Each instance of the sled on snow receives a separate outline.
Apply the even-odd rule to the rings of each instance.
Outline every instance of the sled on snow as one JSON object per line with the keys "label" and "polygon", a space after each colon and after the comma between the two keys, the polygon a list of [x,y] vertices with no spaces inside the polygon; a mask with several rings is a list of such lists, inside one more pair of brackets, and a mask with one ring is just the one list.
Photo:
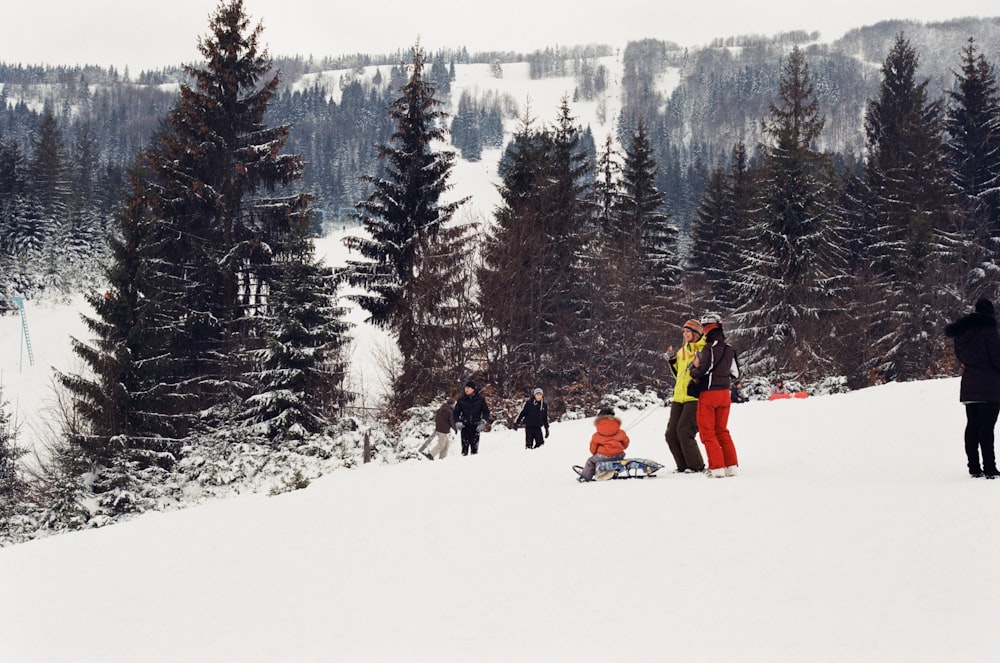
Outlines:
{"label": "sled on snow", "polygon": [[653,476],[663,465],[649,459],[635,458],[627,459],[603,461],[597,463],[596,471],[593,479],[588,480],[583,477],[583,466],[572,466],[580,482],[599,481],[615,479],[623,479],[644,478]]}
{"label": "sled on snow", "polygon": [[808,393],[804,391],[800,391],[798,392],[789,393],[783,394],[773,394],[769,396],[769,400],[779,400],[795,398],[808,398]]}

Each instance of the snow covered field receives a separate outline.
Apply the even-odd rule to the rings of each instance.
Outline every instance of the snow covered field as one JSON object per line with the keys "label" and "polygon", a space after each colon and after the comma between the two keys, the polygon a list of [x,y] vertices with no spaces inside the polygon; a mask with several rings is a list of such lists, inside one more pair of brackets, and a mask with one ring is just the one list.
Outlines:
{"label": "snow covered field", "polygon": [[[1000,617],[997,513],[1000,508],[1000,481],[970,480],[964,467],[957,379],[883,386],[842,395],[735,405],[731,425],[741,459],[741,477],[717,480],[669,473],[650,479],[578,485],[569,465],[585,460],[590,420],[556,424],[545,447],[526,452],[520,431],[484,433],[480,455],[336,472],[293,494],[233,498],[178,512],[148,515],[114,527],[63,535],[0,550],[0,634],[5,660],[22,662],[331,661],[515,661],[648,660],[715,661],[996,661],[995,625]],[[669,461],[662,435],[668,411],[656,408],[624,413],[633,455]]]}

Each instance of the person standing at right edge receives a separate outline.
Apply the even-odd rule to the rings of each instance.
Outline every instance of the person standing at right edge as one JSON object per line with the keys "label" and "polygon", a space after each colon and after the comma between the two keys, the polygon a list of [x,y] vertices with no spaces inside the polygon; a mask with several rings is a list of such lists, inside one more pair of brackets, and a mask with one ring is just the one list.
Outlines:
{"label": "person standing at right edge", "polygon": [[971,476],[993,479],[998,476],[994,447],[994,430],[1000,410],[1000,340],[993,303],[989,299],[982,298],[976,301],[973,312],[944,327],[945,335],[954,339],[955,355],[963,367],[960,388],[960,401],[965,405],[967,420],[964,436],[968,470]]}
{"label": "person standing at right edge", "polygon": [[736,476],[738,467],[738,459],[731,435],[728,429],[728,421],[731,405],[730,389],[732,380],[738,378],[739,372],[734,349],[725,342],[721,323],[716,320],[710,322],[704,321],[705,345],[695,358],[690,367],[691,378],[698,381],[701,388],[698,401],[697,420],[699,433],[708,458],[708,476],[714,478]]}

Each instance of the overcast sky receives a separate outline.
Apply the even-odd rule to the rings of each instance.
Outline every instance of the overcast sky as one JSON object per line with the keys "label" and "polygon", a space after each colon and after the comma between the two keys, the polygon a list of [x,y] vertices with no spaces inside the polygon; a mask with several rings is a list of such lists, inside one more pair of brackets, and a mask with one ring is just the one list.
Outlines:
{"label": "overcast sky", "polygon": [[[850,29],[893,18],[933,21],[970,16],[1000,16],[997,0],[694,0],[660,2],[645,0],[415,0],[245,0],[245,6],[255,20],[264,20],[263,40],[273,55],[335,55],[358,52],[383,53],[412,45],[418,36],[427,49],[466,46],[471,52],[497,49],[527,51],[548,46],[599,43],[623,46],[630,39],[649,37],[690,45],[704,44],[714,37],[753,33],[771,34],[792,29],[819,30],[824,41],[834,40]],[[87,65],[129,67],[132,72],[197,60],[196,40],[207,33],[208,17],[218,5],[217,0],[4,0],[5,4],[18,4],[16,11],[9,8],[0,24],[0,63]]]}

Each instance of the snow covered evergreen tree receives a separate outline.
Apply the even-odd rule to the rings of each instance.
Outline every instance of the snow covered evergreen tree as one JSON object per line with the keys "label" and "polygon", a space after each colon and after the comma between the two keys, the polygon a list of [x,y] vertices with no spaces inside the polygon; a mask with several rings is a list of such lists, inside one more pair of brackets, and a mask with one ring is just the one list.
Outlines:
{"label": "snow covered evergreen tree", "polygon": [[206,64],[185,68],[195,85],[182,84],[178,101],[152,142],[133,178],[131,200],[121,216],[122,236],[114,245],[114,260],[108,272],[111,287],[103,299],[91,298],[98,316],[89,323],[97,338],[93,347],[78,342],[76,350],[94,375],[64,377],[87,424],[80,440],[95,464],[107,463],[123,446],[157,464],[171,461],[182,442],[198,429],[229,424],[250,388],[242,376],[252,360],[248,353],[260,336],[274,256],[281,256],[290,226],[308,218],[308,197],[264,195],[297,179],[303,167],[300,157],[282,154],[289,126],[267,127],[262,121],[280,80],[270,74],[270,59],[257,45],[263,26],[251,29],[241,0],[222,1],[210,18],[210,34],[198,43]]}
{"label": "snow covered evergreen tree", "polygon": [[811,379],[828,375],[836,370],[829,343],[839,302],[834,297],[845,288],[844,257],[839,249],[842,241],[834,175],[830,158],[813,148],[824,126],[803,52],[795,47],[784,62],[777,103],[772,104],[763,129],[772,142],[761,146],[762,162],[755,199],[757,207],[747,235],[754,238],[752,249],[743,257],[740,271],[742,304],[734,316],[736,324],[728,327],[740,341],[742,355],[747,366],[761,373]]}
{"label": "snow covered evergreen tree", "polygon": [[[612,215],[599,237],[600,250],[590,280],[598,286],[593,298],[590,330],[600,337],[598,357],[609,387],[652,385],[665,368],[661,363],[661,342],[670,322],[679,316],[673,308],[678,300],[679,260],[677,249],[677,233],[663,209],[666,196],[656,189],[657,166],[645,129],[644,122],[640,120],[626,147],[620,179],[613,197]],[[615,320],[615,325],[605,324],[606,320]]]}
{"label": "snow covered evergreen tree", "polygon": [[865,118],[868,149],[861,228],[856,229],[866,238],[864,258],[872,277],[881,284],[883,304],[854,323],[869,341],[861,347],[864,365],[874,381],[915,379],[937,375],[948,351],[939,332],[945,321],[962,306],[956,297],[964,290],[956,253],[961,249],[954,239],[954,191],[945,159],[941,100],[930,100],[927,91],[928,81],[917,83],[918,55],[901,33],[896,39],[884,63],[879,97],[870,102]]}
{"label": "snow covered evergreen tree", "polygon": [[261,318],[265,346],[255,353],[258,368],[247,375],[253,393],[246,401],[241,416],[251,427],[255,434],[265,437],[271,442],[302,440],[326,429],[346,397],[342,386],[347,364],[342,350],[347,326],[342,320],[343,310],[336,305],[337,278],[333,272],[316,261],[313,254],[313,244],[304,222],[292,229],[283,254],[273,264],[274,275],[267,295],[267,311]]}
{"label": "snow covered evergreen tree", "polygon": [[299,178],[304,167],[300,156],[282,154],[290,126],[267,127],[264,117],[279,83],[266,50],[259,46],[262,25],[251,28],[242,0],[222,1],[210,19],[210,34],[198,43],[205,65],[185,67],[195,86],[181,85],[179,102],[169,114],[164,129],[146,155],[150,175],[145,194],[160,221],[154,241],[158,246],[154,291],[145,300],[156,304],[147,321],[159,328],[156,334],[161,351],[174,359],[171,380],[187,398],[185,409],[210,425],[231,420],[233,405],[242,401],[247,387],[241,377],[248,360],[244,353],[249,339],[256,335],[257,315],[262,312],[272,259],[284,250],[283,243],[292,223],[308,213],[309,197],[303,194],[282,197],[267,195]]}
{"label": "snow covered evergreen tree", "polygon": [[413,295],[428,288],[424,278],[437,279],[433,271],[426,271],[428,256],[442,254],[443,244],[454,240],[444,229],[464,200],[446,202],[443,198],[451,187],[448,181],[456,157],[454,152],[435,149],[435,144],[444,140],[446,114],[440,108],[442,104],[435,96],[435,87],[424,75],[425,57],[419,44],[414,47],[409,79],[388,112],[397,126],[389,144],[379,146],[379,156],[383,161],[383,175],[364,177],[375,189],[367,200],[358,203],[359,216],[368,234],[345,240],[350,248],[358,251],[366,260],[349,262],[347,277],[351,285],[364,287],[367,292],[352,297],[370,314],[370,322],[393,331],[396,336],[403,361],[402,377],[395,386],[397,394],[407,393],[414,386],[407,383],[427,357],[422,356],[421,321],[428,319],[430,312],[416,307],[432,304]]}
{"label": "snow covered evergreen tree", "polygon": [[658,169],[644,121],[640,120],[626,148],[622,177],[621,222],[626,235],[633,235],[638,241],[640,263],[647,283],[655,288],[654,296],[661,298],[670,298],[679,282],[680,270],[678,251],[678,230],[670,221],[670,217],[664,210],[666,195],[657,189],[656,182]]}
{"label": "snow covered evergreen tree", "polygon": [[585,194],[593,179],[583,143],[583,134],[570,112],[568,100],[563,99],[553,128],[535,129],[529,108],[523,115],[521,125],[507,148],[500,165],[502,205],[496,210],[494,229],[485,246],[479,275],[483,320],[490,338],[488,351],[491,376],[504,389],[523,389],[535,382],[548,380],[568,384],[587,378],[585,366],[592,355],[582,333],[592,317],[593,284],[587,280],[584,262],[594,226]]}
{"label": "snow covered evergreen tree", "polygon": [[982,295],[995,298],[998,292],[996,283],[1000,275],[1000,96],[994,67],[976,47],[974,40],[970,38],[967,47],[963,50],[961,71],[955,73],[955,86],[948,94],[952,103],[948,106],[945,123],[948,138],[946,146],[954,184],[958,190],[961,213],[961,236],[976,238],[970,245],[964,263],[970,267],[969,300]]}
{"label": "snow covered evergreen tree", "polygon": [[26,451],[17,444],[17,433],[7,409],[8,404],[0,389],[0,530],[6,531],[9,526],[9,521],[18,512],[19,504],[25,495],[27,484],[18,461],[20,457],[24,455]]}
{"label": "snow covered evergreen tree", "polygon": [[690,270],[685,279],[685,292],[694,297],[695,310],[718,311],[728,315],[741,305],[740,273],[745,267],[744,260],[751,246],[749,235],[753,208],[754,174],[750,167],[745,146],[741,141],[733,148],[728,171],[721,164],[713,170],[704,196],[697,212],[691,234]]}

